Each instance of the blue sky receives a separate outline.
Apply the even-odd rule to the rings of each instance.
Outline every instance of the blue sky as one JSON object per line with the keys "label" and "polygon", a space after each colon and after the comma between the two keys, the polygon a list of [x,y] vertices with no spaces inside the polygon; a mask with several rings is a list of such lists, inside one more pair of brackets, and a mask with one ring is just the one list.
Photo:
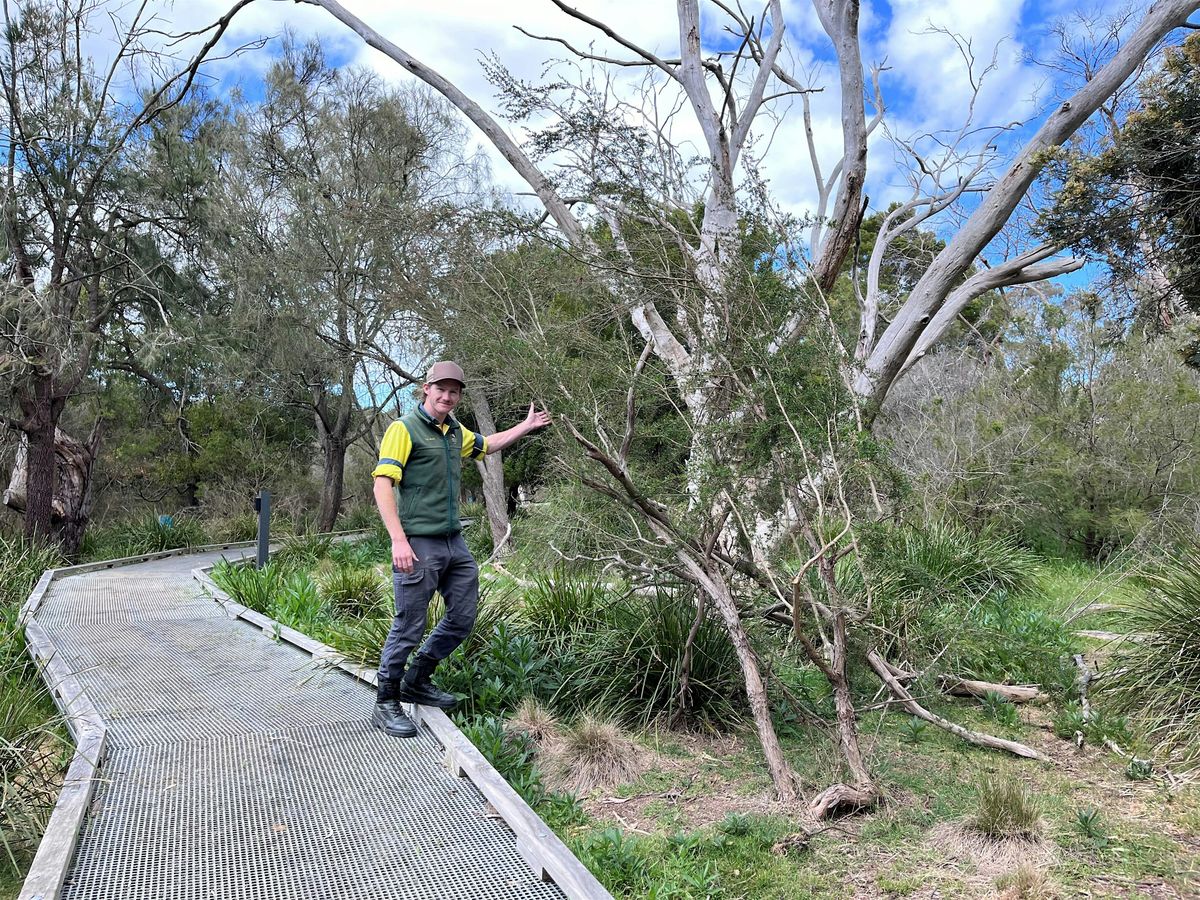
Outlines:
{"label": "blue sky", "polygon": [[[1005,0],[896,0],[864,4],[861,18],[864,64],[887,64],[882,80],[888,123],[872,136],[867,189],[873,209],[908,196],[907,173],[886,133],[905,140],[921,134],[947,135],[962,127],[972,94],[960,49],[945,31],[954,31],[982,65],[995,63],[974,103],[972,142],[995,141],[1003,150],[1032,131],[1053,101],[1056,85],[1050,72],[1031,63],[1028,57],[1049,54],[1055,42],[1050,26],[1083,10],[1093,13],[1118,10],[1117,2],[1080,4],[1058,0],[1019,3]],[[486,108],[495,110],[494,88],[486,82],[479,60],[491,53],[520,77],[539,79],[546,60],[562,49],[521,35],[515,25],[538,34],[559,36],[602,53],[628,55],[598,32],[562,14],[547,1],[449,0],[440,4],[354,0],[347,8],[426,64],[446,75]],[[230,39],[243,40],[293,29],[300,37],[318,36],[333,63],[363,65],[399,82],[409,77],[395,63],[365,46],[358,37],[320,8],[276,0],[262,0],[240,13]],[[784,0],[789,66],[825,90],[813,97],[814,131],[823,169],[827,173],[841,153],[836,69],[831,48],[808,1]],[[759,129],[765,152],[762,166],[776,202],[798,214],[812,208],[816,194],[798,104],[776,106],[776,121]],[[666,56],[677,52],[678,36],[673,3],[663,0],[578,0],[577,7],[645,47]],[[220,91],[236,84],[253,97],[260,75],[280,49],[277,43],[217,66]],[[702,2],[704,41],[711,48],[729,43],[720,11]],[[225,8],[212,0],[198,0],[170,14],[191,22],[220,15]],[[493,161],[493,176],[502,187],[518,192],[528,189],[479,136]],[[698,143],[698,129],[682,117],[672,134],[678,143]],[[619,77],[631,93],[640,74],[622,69]],[[988,126],[1020,123],[1028,125],[997,136]]]}

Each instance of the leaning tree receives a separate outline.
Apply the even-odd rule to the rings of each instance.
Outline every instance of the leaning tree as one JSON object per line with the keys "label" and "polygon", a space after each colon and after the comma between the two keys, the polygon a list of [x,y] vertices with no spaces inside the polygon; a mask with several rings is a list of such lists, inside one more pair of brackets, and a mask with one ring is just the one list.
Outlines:
{"label": "leaning tree", "polygon": [[[797,787],[771,724],[761,667],[748,640],[735,584],[742,578],[790,608],[797,637],[834,688],[840,743],[852,779],[814,800],[819,811],[871,801],[876,793],[859,751],[847,676],[848,632],[861,618],[861,599],[838,592],[836,565],[853,547],[851,501],[878,502],[869,471],[854,472],[841,454],[869,430],[892,385],[944,335],[971,301],[996,288],[1039,281],[1082,266],[1053,243],[1023,242],[1006,231],[1054,148],[1071,136],[1195,8],[1196,0],[1163,0],[1151,6],[1140,24],[1086,83],[1019,135],[975,120],[975,103],[969,103],[959,129],[949,134],[904,137],[888,126],[884,70],[864,67],[857,0],[814,0],[815,12],[837,62],[842,156],[830,170],[821,166],[810,99],[819,86],[788,68],[782,2],[770,0],[758,17],[726,3],[714,3],[732,41],[705,47],[698,0],[677,0],[678,49],[663,56],[560,0],[552,0],[561,13],[590,27],[615,49],[605,53],[551,36],[529,35],[565,49],[579,75],[528,86],[493,65],[510,116],[538,125],[525,145],[457,86],[331,0],[305,0],[325,9],[377,49],[446,96],[480,129],[537,195],[553,228],[546,235],[586,260],[643,347],[632,345],[621,379],[634,386],[616,411],[586,396],[569,428],[600,474],[589,480],[627,509],[636,535],[629,552],[656,542],[723,620],[738,653],[755,722],[778,795],[794,799]],[[789,225],[777,216],[758,172],[758,148],[784,110],[785,97],[799,100],[818,200],[800,260]],[[675,505],[647,493],[627,453],[636,433],[638,385],[660,384],[661,372],[690,434],[685,487]],[[856,326],[849,341],[838,327],[836,293],[865,212],[869,136],[882,126],[911,165],[909,196],[883,217],[868,264],[849,273]],[[879,274],[891,247],[920,224],[946,238],[903,298],[888,297]],[[792,365],[819,342],[832,350],[818,365],[844,387],[844,400],[814,434],[803,391],[787,389],[808,372]],[[767,272],[746,253],[754,221],[777,237]],[[633,96],[603,72],[643,71],[645,93]],[[942,32],[962,50],[976,92],[989,67],[978,67],[967,42]],[[873,651],[866,658],[896,694],[905,689]],[[701,135],[699,154],[675,136],[682,130]],[[801,562],[783,578],[774,571],[788,553]],[[750,432],[767,436],[768,453],[741,440]],[[782,271],[793,277],[789,291],[769,287]],[[561,396],[579,399],[571,384],[561,384]]]}

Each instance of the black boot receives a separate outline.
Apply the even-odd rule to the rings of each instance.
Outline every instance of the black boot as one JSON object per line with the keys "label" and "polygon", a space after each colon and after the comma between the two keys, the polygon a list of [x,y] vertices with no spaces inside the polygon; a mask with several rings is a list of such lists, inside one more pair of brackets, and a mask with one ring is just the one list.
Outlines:
{"label": "black boot", "polygon": [[427,706],[432,706],[444,709],[452,709],[457,703],[457,698],[453,695],[442,691],[432,684],[430,678],[439,661],[427,657],[419,653],[411,660],[407,671],[399,687],[398,696],[401,700]]}
{"label": "black boot", "polygon": [[380,677],[377,683],[377,699],[370,721],[373,726],[382,730],[392,737],[409,738],[417,736],[417,729],[413,722],[402,712],[396,696],[396,687],[393,681]]}

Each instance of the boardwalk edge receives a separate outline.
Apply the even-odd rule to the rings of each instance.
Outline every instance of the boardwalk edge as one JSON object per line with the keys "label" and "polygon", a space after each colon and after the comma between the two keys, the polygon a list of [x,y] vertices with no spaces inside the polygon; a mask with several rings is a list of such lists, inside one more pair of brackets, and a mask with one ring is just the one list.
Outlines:
{"label": "boardwalk edge", "polygon": [[[457,727],[444,711],[433,707],[407,705],[413,721],[426,727],[443,747],[446,767],[455,775],[470,780],[515,834],[518,852],[540,879],[555,883],[570,900],[613,900],[612,896],[595,877]],[[212,566],[192,569],[193,577],[231,617],[245,620],[275,638],[303,649],[323,664],[343,671],[373,687],[378,677],[375,670],[350,661],[336,649],[232,600],[210,577]]]}
{"label": "boardwalk edge", "polygon": [[[16,900],[57,900],[61,893],[95,789],[100,780],[99,769],[104,757],[107,732],[105,723],[73,672],[60,656],[58,648],[34,617],[53,581],[61,578],[182,555],[255,547],[256,540],[202,545],[51,569],[44,572],[18,613],[18,627],[24,629],[28,651],[49,689],[75,742],[75,749],[57,800]],[[336,532],[333,536],[358,535],[364,531]]]}

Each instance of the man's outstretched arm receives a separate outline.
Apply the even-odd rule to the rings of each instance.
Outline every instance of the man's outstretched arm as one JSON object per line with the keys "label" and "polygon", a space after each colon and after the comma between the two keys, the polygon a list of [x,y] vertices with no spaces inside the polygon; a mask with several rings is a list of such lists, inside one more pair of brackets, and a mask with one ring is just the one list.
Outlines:
{"label": "man's outstretched arm", "polygon": [[502,450],[511,445],[524,436],[550,424],[551,418],[548,412],[543,409],[539,410],[535,408],[535,404],[531,403],[528,414],[524,421],[506,430],[486,437],[486,452],[490,454]]}

